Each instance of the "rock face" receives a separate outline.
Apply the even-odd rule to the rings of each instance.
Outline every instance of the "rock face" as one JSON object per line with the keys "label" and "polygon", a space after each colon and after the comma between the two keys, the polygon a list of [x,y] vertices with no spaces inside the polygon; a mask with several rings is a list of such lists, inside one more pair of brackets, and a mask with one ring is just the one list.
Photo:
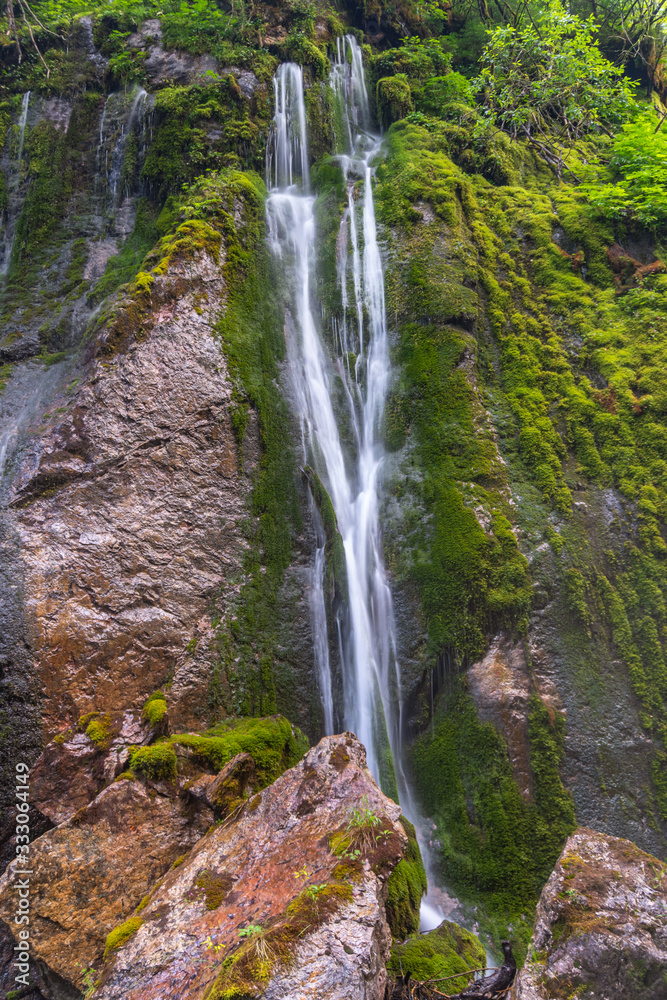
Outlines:
{"label": "rock face", "polygon": [[[15,503],[35,498],[17,517],[33,654],[39,663],[44,695],[43,725],[50,736],[85,712],[101,708],[116,710],[141,702],[173,673],[183,716],[192,713],[208,682],[197,670],[208,635],[203,619],[210,597],[237,566],[244,544],[239,531],[250,483],[241,469],[229,412],[232,389],[224,358],[212,335],[212,324],[224,301],[224,283],[219,265],[203,254],[193,262],[174,264],[169,275],[161,280],[163,305],[142,338],[109,359],[106,327],[98,334],[98,356],[63,417],[33,443],[14,479]],[[253,453],[250,434],[244,453],[250,473]],[[197,311],[195,296],[208,299],[207,312]],[[196,638],[199,652],[189,653],[185,647]],[[62,487],[53,495],[44,495],[56,483]]]}
{"label": "rock face", "polygon": [[578,828],[569,838],[554,871],[541,894],[532,941],[532,957],[519,974],[512,993],[513,1000],[563,1000],[575,996],[581,1000],[664,1000],[667,994],[667,866],[656,858],[641,851],[629,841],[604,835],[586,828]]}
{"label": "rock face", "polygon": [[[408,839],[399,821],[400,808],[381,793],[366,767],[365,750],[350,733],[324,739],[297,765],[258,795],[250,799],[240,814],[214,827],[198,843],[183,864],[165,878],[153,892],[134,934],[117,952],[102,976],[98,1000],[200,1000],[214,982],[213,996],[261,995],[272,1000],[383,1000],[391,937],[385,914],[386,880],[406,849]],[[345,836],[354,808],[369,808],[381,821],[373,830],[374,842],[360,845],[361,856],[352,858],[331,849],[330,838],[337,833],[342,850],[355,850]],[[251,935],[240,936],[247,927]]]}
{"label": "rock face", "polygon": [[[61,982],[79,984],[84,970],[101,961],[106,937],[113,927],[127,918],[162,874],[197,842],[213,821],[213,811],[189,798],[179,796],[179,788],[167,783],[146,785],[133,780],[120,780],[109,785],[90,803],[63,824],[43,835],[30,847],[33,876],[31,880],[31,948],[43,977],[45,994],[59,999],[67,994],[57,985]],[[16,910],[11,888],[17,863],[13,862],[0,880],[0,917],[11,925]]]}

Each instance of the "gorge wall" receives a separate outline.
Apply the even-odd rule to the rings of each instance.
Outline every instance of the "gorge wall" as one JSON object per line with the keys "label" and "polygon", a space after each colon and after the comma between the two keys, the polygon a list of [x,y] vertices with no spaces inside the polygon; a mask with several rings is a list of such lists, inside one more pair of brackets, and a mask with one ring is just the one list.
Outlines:
{"label": "gorge wall", "polygon": [[[345,386],[335,334],[341,319],[341,216],[364,193],[361,180],[348,186],[333,155],[343,124],[327,77],[347,31],[362,45],[372,117],[385,128],[372,186],[384,274],[392,376],[380,435],[385,451],[379,495],[383,554],[393,600],[401,683],[400,734],[403,758],[443,909],[477,930],[490,950],[507,934],[524,958],[539,895],[576,824],[629,840],[662,860],[667,856],[665,469],[664,266],[656,230],[605,221],[577,185],[556,175],[528,146],[499,135],[472,140],[480,117],[440,48],[432,46],[419,4],[336,4],[307,14],[296,4],[264,5],[226,34],[215,15],[118,6],[69,19],[61,41],[38,34],[50,75],[27,45],[20,65],[11,43],[0,47],[3,285],[0,307],[0,538],[0,713],[4,866],[14,855],[14,767],[19,759],[33,767],[32,837],[66,843],[73,827],[100,831],[113,811],[137,817],[147,808],[140,780],[114,782],[131,769],[148,782],[172,776],[132,764],[132,752],[174,744],[180,783],[201,780],[178,744],[235,718],[283,715],[315,744],[326,732],[311,609],[316,551],[322,547],[333,705],[342,706],[344,683],[335,623],[346,598],[331,488],[303,467],[301,430],[287,355],[283,278],[266,240],[266,153],[274,110],[273,74],[281,61],[303,66],[317,250],[314,280],[338,410],[345,408]],[[164,783],[155,794],[169,822],[155,865],[139,858],[122,906],[106,910],[81,970],[60,960],[57,945],[44,945],[32,998],[82,996],[86,968],[101,971],[105,937],[166,876],[147,913],[168,922],[163,897],[177,877],[166,872],[214,822],[212,807],[186,788],[177,800]],[[121,956],[100,995],[122,995],[126,957]],[[147,699],[162,691],[168,722],[148,725]],[[450,81],[438,114],[427,103],[432,79]],[[388,930],[382,915],[372,961],[385,967]],[[384,890],[365,873],[364,900],[374,913]],[[150,927],[128,945],[139,963]],[[261,787],[298,760],[292,751]],[[113,869],[113,839],[99,850]]]}

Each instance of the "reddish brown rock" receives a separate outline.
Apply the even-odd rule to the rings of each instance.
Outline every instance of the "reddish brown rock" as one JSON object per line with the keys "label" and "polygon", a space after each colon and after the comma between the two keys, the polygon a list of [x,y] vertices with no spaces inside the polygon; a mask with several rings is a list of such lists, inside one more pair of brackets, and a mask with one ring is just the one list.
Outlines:
{"label": "reddish brown rock", "polygon": [[109,736],[101,744],[93,741],[85,731],[86,725],[64,730],[55,740],[48,744],[30,772],[31,804],[56,825],[62,824],[95,798],[101,789],[121,773],[127,758],[127,748],[132,745],[142,745],[149,742],[151,731],[143,721],[139,712],[127,712],[122,715],[101,716]]}
{"label": "reddish brown rock", "polygon": [[[13,481],[14,502],[33,501],[15,512],[30,642],[43,687],[43,726],[48,739],[89,711],[116,712],[138,707],[171,676],[175,722],[196,724],[207,699],[210,665],[208,647],[213,635],[206,612],[214,592],[224,607],[230,575],[239,571],[246,544],[240,532],[258,448],[252,413],[241,466],[230,415],[232,385],[213,328],[225,301],[224,247],[218,263],[203,250],[193,261],[172,261],[168,274],[157,278],[152,290],[155,303],[140,322],[131,301],[119,306],[97,336],[97,355],[73,397],[65,400],[67,413],[32,442]],[[133,335],[127,325],[140,325]],[[117,341],[121,327],[126,340]]]}
{"label": "reddish brown rock", "polygon": [[[130,939],[120,947],[103,974],[98,1000],[200,1000],[222,972],[222,960],[234,955],[231,977],[244,975],[248,994],[283,1000],[383,1000],[390,941],[384,906],[387,877],[404,853],[408,841],[399,820],[400,807],[383,795],[366,768],[365,750],[352,734],[324,738],[302,761],[254,798],[227,822],[211,828],[181,866],[166,877],[140,915],[143,921]],[[355,806],[371,809],[381,822],[372,830],[371,847],[353,860],[337,856],[330,848],[331,835],[346,831]],[[249,984],[254,950],[265,947],[268,955],[267,978]],[[244,939],[240,933],[249,926],[263,930]]]}
{"label": "reddish brown rock", "polygon": [[[91,803],[58,828],[49,831],[31,845],[30,915],[32,956],[49,977],[80,985],[84,969],[100,963],[108,932],[130,915],[155,883],[177,859],[187,853],[214,820],[211,810],[179,795],[176,785],[146,785],[136,781],[120,780],[105,788]],[[17,863],[13,862],[0,880],[0,917],[14,930],[15,905],[11,888]]]}
{"label": "reddish brown rock", "polygon": [[243,800],[243,796],[259,787],[255,771],[255,763],[251,755],[247,753],[239,753],[229,761],[207,788],[207,799],[208,803],[217,815],[226,815]]}

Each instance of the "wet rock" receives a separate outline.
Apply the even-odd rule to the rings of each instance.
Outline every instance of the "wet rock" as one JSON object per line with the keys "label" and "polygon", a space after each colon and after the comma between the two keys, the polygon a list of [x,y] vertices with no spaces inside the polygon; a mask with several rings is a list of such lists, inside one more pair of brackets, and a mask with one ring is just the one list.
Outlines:
{"label": "wet rock", "polygon": [[239,753],[224,767],[213,781],[208,785],[206,795],[208,803],[218,815],[226,815],[242,802],[245,791],[256,790],[258,786],[255,770],[255,763],[251,755],[247,753]]}
{"label": "wet rock", "polygon": [[103,724],[109,736],[101,744],[93,741],[84,731],[66,730],[46,747],[30,772],[31,803],[56,826],[70,819],[76,812],[95,798],[102,788],[120,774],[126,761],[128,746],[147,744],[151,736],[151,730],[142,720],[139,712],[127,712],[121,715],[104,717]]}
{"label": "wet rock", "polygon": [[[212,331],[224,301],[223,254],[219,265],[204,253],[196,260],[172,266],[168,274],[155,282],[163,304],[149,315],[138,339],[126,335],[125,344],[109,343],[106,324],[89,348],[93,358],[58,420],[51,422],[23,453],[12,484],[24,588],[32,654],[39,670],[44,696],[43,726],[48,739],[89,711],[121,712],[138,707],[172,675],[175,721],[199,724],[209,685],[209,643],[215,638],[206,615],[212,594],[231,593],[236,585],[225,581],[240,570],[246,543],[241,533],[257,452],[252,413],[245,439],[242,469],[230,414],[232,387],[225,360]],[[205,312],[197,304],[206,299]]]}
{"label": "wet rock", "polygon": [[[248,802],[241,813],[209,831],[179,868],[169,874],[153,894],[132,937],[120,947],[103,974],[98,1000],[199,999],[216,979],[238,985],[238,992],[279,1000],[350,1000],[381,1000],[384,994],[390,938],[384,907],[387,878],[404,853],[408,841],[399,820],[400,808],[382,794],[366,767],[365,750],[352,734],[325,738],[297,765]],[[334,833],[344,838],[353,809],[364,804],[381,819],[374,831],[379,839],[355,861],[335,855],[329,844]],[[241,930],[253,928],[249,936],[240,937]]]}
{"label": "wet rock", "polygon": [[[124,779],[110,784],[88,805],[63,824],[43,835],[31,845],[31,868],[34,873],[30,881],[31,954],[47,980],[55,983],[59,977],[71,986],[81,984],[83,970],[101,962],[106,937],[113,928],[128,917],[161,876],[199,840],[214,819],[211,809],[180,796],[178,786],[165,783],[148,785]],[[14,930],[15,901],[11,887],[17,862],[12,862],[0,881],[0,917]],[[50,994],[60,1000],[69,994],[59,988]]]}
{"label": "wet rock", "polygon": [[553,1000],[575,996],[581,1000],[663,1000],[667,993],[667,865],[642,851],[629,841],[602,834],[586,828],[579,828],[569,838],[559,860],[540,897],[528,961],[518,977],[511,996],[515,1000]]}

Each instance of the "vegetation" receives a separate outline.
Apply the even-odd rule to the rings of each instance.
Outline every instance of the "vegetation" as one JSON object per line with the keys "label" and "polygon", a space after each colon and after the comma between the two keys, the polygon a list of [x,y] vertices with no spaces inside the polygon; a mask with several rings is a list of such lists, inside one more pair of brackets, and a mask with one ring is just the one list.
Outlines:
{"label": "vegetation", "polygon": [[[414,935],[402,943],[394,945],[387,968],[389,973],[396,976],[409,974],[412,979],[419,981],[455,976],[456,973],[482,968],[486,965],[486,955],[483,947],[476,937],[456,924],[445,920],[437,929],[426,934]],[[438,988],[452,994],[462,990],[468,985],[468,977],[459,979],[452,978],[447,984],[443,984]]]}
{"label": "vegetation", "polygon": [[137,916],[133,916],[112,930],[106,939],[104,954],[104,960],[106,961],[114,951],[120,947],[136,933],[143,924],[143,918]]}
{"label": "vegetation", "polygon": [[[146,333],[161,278],[205,252],[222,268],[228,296],[216,329],[234,383],[231,410],[239,469],[251,484],[242,563],[211,603],[216,637],[204,727],[225,713],[233,717],[206,730],[132,749],[127,775],[174,780],[179,752],[216,771],[240,751],[252,754],[261,788],[301,758],[308,740],[283,717],[247,718],[301,712],[318,732],[318,707],[303,706],[293,662],[285,580],[301,540],[303,501],[310,489],[324,524],[329,582],[345,598],[344,553],[331,501],[313,469],[300,476],[287,432],[290,417],[279,384],[285,353],[280,297],[265,240],[264,156],[272,108],[270,77],[280,59],[294,58],[305,67],[310,118],[319,131],[311,149],[323,152],[335,123],[320,89],[328,71],[327,42],[363,19],[374,47],[365,49],[373,107],[387,131],[385,161],[377,165],[376,202],[387,245],[387,303],[395,330],[393,383],[382,433],[398,472],[387,485],[400,516],[385,538],[388,569],[416,610],[415,676],[438,676],[434,664],[450,663],[447,684],[433,696],[415,680],[413,771],[423,802],[436,823],[441,874],[497,937],[510,931],[524,948],[536,897],[574,821],[574,806],[559,777],[566,723],[534,694],[528,724],[532,796],[521,796],[502,736],[480,721],[463,676],[499,633],[521,644],[544,589],[559,638],[559,666],[574,689],[596,693],[606,675],[633,694],[647,739],[648,766],[636,783],[651,830],[667,820],[667,485],[666,166],[664,0],[576,0],[565,9],[558,1],[397,0],[331,9],[303,0],[283,4],[280,41],[266,43],[274,25],[269,5],[191,0],[37,0],[8,0],[1,51],[0,133],[10,170],[0,186],[0,213],[18,205],[16,236],[1,307],[11,338],[38,328],[46,361],[62,362],[79,305],[99,306],[111,329],[107,360]],[[132,37],[150,16],[159,19],[164,47],[216,57],[218,69],[189,83],[155,83],[146,150],[133,132],[122,154],[120,189],[138,204],[131,230],[114,230],[107,200],[103,228],[91,239],[103,167],[95,160],[107,94],[125,91],[130,102],[144,81],[150,37]],[[324,249],[317,282],[335,289],[336,241],[345,194],[334,158],[319,158],[312,172]],[[249,928],[211,995],[226,997],[263,978],[282,946],[271,929]],[[389,880],[389,910],[395,935],[412,933],[426,878],[411,831],[409,848]],[[341,866],[353,872],[385,828],[365,806],[340,836]],[[331,913],[348,891],[343,883],[303,893],[287,921],[288,936]],[[40,99],[65,96],[71,112],[66,128],[47,116],[30,117],[20,158],[17,123],[23,94],[29,89]],[[446,945],[414,939],[400,954],[401,962],[456,972]],[[114,738],[107,715],[96,713],[79,726],[101,751]],[[92,16],[93,42],[109,65],[99,74],[89,58],[84,13]],[[145,721],[158,727],[167,702],[158,691],[143,706]],[[89,276],[90,247],[112,249],[99,281]],[[209,903],[222,900],[221,886],[202,873],[195,890]],[[250,97],[239,85],[242,70],[255,74]],[[325,292],[327,319],[336,314],[335,293]],[[603,498],[612,496],[615,514],[600,513]],[[5,364],[0,387],[13,375]]]}
{"label": "vegetation", "polygon": [[171,743],[189,749],[195,759],[208,768],[218,771],[238,753],[248,753],[253,757],[258,787],[263,788],[274,781],[283,771],[296,765],[308,748],[308,741],[304,734],[290,724],[284,717],[276,716],[271,718],[227,719],[203,734],[186,734],[176,735],[171,738]]}

